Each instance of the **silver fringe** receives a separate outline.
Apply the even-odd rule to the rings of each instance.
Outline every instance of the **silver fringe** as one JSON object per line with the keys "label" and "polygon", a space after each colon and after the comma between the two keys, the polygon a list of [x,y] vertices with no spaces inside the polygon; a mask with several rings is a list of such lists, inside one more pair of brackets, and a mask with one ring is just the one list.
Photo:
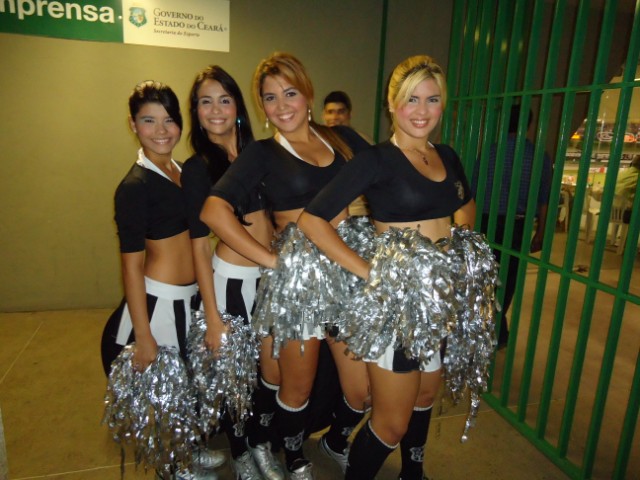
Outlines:
{"label": "silver fringe", "polygon": [[495,291],[498,281],[498,265],[491,249],[482,234],[462,228],[453,227],[448,254],[455,260],[451,263],[455,270],[455,291],[458,305],[457,320],[447,340],[446,353],[443,362],[446,390],[455,405],[464,397],[465,390],[469,389],[470,401],[470,412],[467,418],[461,441],[467,441],[469,429],[474,426],[480,404],[480,395],[487,390],[491,364],[497,342],[495,336],[495,313],[499,308],[496,300]]}
{"label": "silver fringe", "polygon": [[131,362],[136,345],[132,344],[125,347],[112,364],[105,399],[105,411],[102,423],[107,424],[115,441],[123,446],[127,444],[133,445],[136,464],[142,464],[147,468],[154,468],[163,472],[171,465],[187,469],[192,463],[192,448],[199,436],[199,432],[195,415],[195,400],[190,390],[186,369],[177,348],[159,346],[156,359],[143,373],[133,369]]}
{"label": "silver fringe", "polygon": [[426,363],[439,351],[440,343],[454,325],[457,306],[453,288],[452,270],[450,265],[451,259],[440,244],[435,244],[415,230],[392,228],[375,238],[376,250],[372,260],[369,278],[365,288],[351,298],[350,304],[342,313],[338,324],[340,331],[338,338],[345,341],[356,357],[371,361],[377,360],[388,347],[405,348],[409,356]]}
{"label": "silver fringe", "polygon": [[392,228],[375,239],[376,250],[371,263],[370,276],[364,288],[351,297],[351,302],[340,316],[338,324],[340,331],[338,338],[346,342],[350,351],[367,361],[376,361],[388,347],[403,348],[409,357],[426,364],[439,351],[442,341],[447,338],[447,347],[443,365],[446,390],[454,403],[459,403],[468,388],[470,396],[470,410],[462,437],[466,441],[469,429],[474,425],[480,402],[480,395],[487,390],[490,367],[496,344],[494,328],[497,305],[495,291],[498,281],[498,267],[491,249],[482,234],[453,226],[451,237],[442,239],[434,243],[415,230]]}
{"label": "silver fringe", "polygon": [[[291,223],[280,234],[272,246],[279,256],[278,263],[275,269],[263,269],[261,280],[256,297],[256,307],[252,317],[254,326],[260,336],[273,335],[273,356],[278,359],[280,347],[290,340],[301,340],[305,325],[311,331],[317,328],[333,325],[350,296],[350,292],[360,282],[357,278],[322,254],[313,243],[308,240],[295,224]],[[353,219],[342,221],[338,228],[338,234],[352,247],[365,254],[372,251],[373,225],[366,219]]]}
{"label": "silver fringe", "polygon": [[[376,230],[369,217],[359,216],[357,217],[349,217],[338,225],[336,230],[340,238],[344,241],[347,246],[365,260],[370,260],[374,255],[376,246],[374,242],[376,234]],[[340,305],[342,310],[347,306],[352,295],[361,290],[365,284],[364,280],[333,262],[333,264],[342,278],[342,283],[346,288],[346,298],[343,298]],[[332,324],[336,324],[335,320]]]}
{"label": "silver fringe", "polygon": [[187,364],[196,398],[198,426],[204,433],[209,432],[218,426],[222,414],[227,411],[234,422],[241,422],[252,414],[252,394],[257,381],[257,365],[259,353],[259,344],[255,333],[250,325],[240,316],[233,316],[227,313],[221,313],[221,319],[228,327],[228,332],[223,338],[220,348],[214,352],[207,347],[204,340],[207,328],[206,319],[203,310],[195,310],[193,314],[187,342],[188,360]]}

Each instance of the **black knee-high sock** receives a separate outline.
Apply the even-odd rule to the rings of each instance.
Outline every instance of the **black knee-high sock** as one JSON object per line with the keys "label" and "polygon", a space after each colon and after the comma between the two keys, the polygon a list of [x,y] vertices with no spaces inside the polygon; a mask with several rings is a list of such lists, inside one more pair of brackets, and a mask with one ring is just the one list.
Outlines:
{"label": "black knee-high sock", "polygon": [[375,433],[371,427],[370,421],[367,421],[356,436],[350,450],[348,460],[348,466],[345,475],[345,480],[372,480],[381,468],[389,454],[397,448],[397,444],[394,446],[384,443]]}
{"label": "black knee-high sock", "polygon": [[401,450],[402,466],[400,476],[401,480],[422,480],[423,474],[424,451],[430,423],[432,407],[414,407],[407,431],[402,439],[400,443]]}
{"label": "black knee-high sock", "polygon": [[325,436],[326,442],[332,451],[342,453],[348,444],[348,439],[354,429],[362,419],[364,415],[364,410],[358,410],[349,405],[344,395],[341,402],[338,402],[334,414],[334,420],[332,421],[330,429]]}
{"label": "black knee-high sock", "polygon": [[250,421],[250,428],[248,434],[249,444],[253,447],[270,441],[274,443],[273,427],[272,426],[277,406],[276,399],[277,392],[279,387],[267,382],[261,376],[258,388],[254,391],[253,406],[253,415]]}
{"label": "black knee-high sock", "polygon": [[278,395],[276,395],[277,408],[276,415],[276,424],[281,440],[281,445],[284,449],[286,465],[289,469],[294,461],[304,457],[302,446],[304,439],[305,426],[307,423],[309,400],[302,406],[298,408],[288,406],[282,402]]}
{"label": "black knee-high sock", "polygon": [[227,437],[232,458],[237,458],[247,451],[247,448],[245,440],[245,423],[241,421],[235,424],[229,415],[226,411],[222,416],[220,420],[221,425]]}

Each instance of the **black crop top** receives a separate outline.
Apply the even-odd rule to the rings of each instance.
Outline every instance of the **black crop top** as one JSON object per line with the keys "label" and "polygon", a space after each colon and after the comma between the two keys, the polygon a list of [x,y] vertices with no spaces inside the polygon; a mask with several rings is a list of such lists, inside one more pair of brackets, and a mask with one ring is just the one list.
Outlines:
{"label": "black crop top", "polygon": [[[266,200],[273,211],[283,211],[304,208],[316,195],[340,170],[347,160],[336,150],[334,154],[334,160],[330,165],[323,167],[314,166],[298,158],[289,152],[273,138],[257,141],[247,147],[238,157],[211,190],[211,195],[221,197],[235,207],[241,204],[246,197],[259,185]],[[355,154],[370,145],[353,130],[347,127],[333,127]]]}
{"label": "black crop top", "polygon": [[167,238],[178,234],[188,229],[185,201],[181,188],[173,182],[157,173],[136,163],[129,171],[117,188],[115,194],[115,220],[117,224],[121,253],[130,253],[143,251],[145,247],[145,239],[156,240]]}
{"label": "black crop top", "polygon": [[398,147],[386,141],[359,154],[350,161],[335,179],[330,182],[306,208],[309,213],[329,221],[354,199],[363,193],[367,199],[373,219],[383,222],[408,222],[447,217],[471,200],[472,196],[463,168],[458,156],[451,147],[442,144],[434,145],[446,169],[446,178],[440,182],[430,180],[419,173]]}
{"label": "black crop top", "polygon": [[[220,179],[212,177],[206,161],[198,155],[194,155],[185,162],[182,173],[181,178],[182,187],[186,202],[188,217],[188,222],[191,238],[201,238],[209,235],[210,231],[209,227],[200,220],[200,213],[213,185]],[[250,195],[245,199],[246,203],[242,205],[242,214],[248,214],[265,208],[262,198],[257,188],[252,191]],[[231,165],[228,161],[225,154],[224,160]]]}

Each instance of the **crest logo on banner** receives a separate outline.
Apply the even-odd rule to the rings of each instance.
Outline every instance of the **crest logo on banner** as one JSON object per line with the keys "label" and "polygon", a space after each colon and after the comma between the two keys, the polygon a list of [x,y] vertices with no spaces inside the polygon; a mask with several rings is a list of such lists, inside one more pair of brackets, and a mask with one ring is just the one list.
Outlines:
{"label": "crest logo on banner", "polygon": [[147,17],[146,19],[145,9],[140,7],[131,7],[130,12],[129,19],[130,23],[137,27],[141,27],[147,23]]}

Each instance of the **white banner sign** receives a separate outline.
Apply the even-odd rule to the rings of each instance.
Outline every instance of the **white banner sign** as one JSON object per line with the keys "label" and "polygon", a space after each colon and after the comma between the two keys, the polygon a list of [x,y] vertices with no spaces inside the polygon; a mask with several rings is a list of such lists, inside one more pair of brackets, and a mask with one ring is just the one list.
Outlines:
{"label": "white banner sign", "polygon": [[229,52],[229,42],[230,0],[183,0],[179,1],[171,0],[122,0],[122,6],[123,42],[129,44],[134,44]]}

